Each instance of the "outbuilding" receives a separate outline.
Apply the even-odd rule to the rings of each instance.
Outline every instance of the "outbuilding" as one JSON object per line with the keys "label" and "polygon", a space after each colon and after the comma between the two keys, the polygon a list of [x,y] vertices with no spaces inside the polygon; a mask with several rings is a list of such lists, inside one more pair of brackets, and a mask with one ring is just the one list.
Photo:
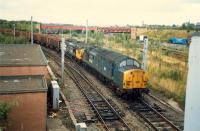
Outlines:
{"label": "outbuilding", "polygon": [[34,44],[0,44],[0,76],[10,76],[29,75],[44,75],[46,80],[50,78],[47,67],[47,61],[41,49],[40,45]]}
{"label": "outbuilding", "polygon": [[34,75],[31,75],[27,76],[0,76],[0,101],[2,101],[8,103],[12,103],[11,112],[8,113],[8,119],[7,117],[8,125],[8,130],[11,131],[45,131],[46,129],[47,107],[47,87],[46,82],[44,76],[38,75],[32,76]]}
{"label": "outbuilding", "polygon": [[0,102],[15,103],[11,111],[8,116],[8,125],[9,131],[46,131],[47,107],[47,84],[50,79],[50,77],[47,66],[47,61],[40,46],[36,44],[0,44]]}

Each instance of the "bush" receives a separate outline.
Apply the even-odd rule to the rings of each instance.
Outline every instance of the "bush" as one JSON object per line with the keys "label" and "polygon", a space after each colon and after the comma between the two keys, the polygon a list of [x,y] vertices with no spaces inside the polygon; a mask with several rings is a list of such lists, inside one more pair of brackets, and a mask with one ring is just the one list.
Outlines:
{"label": "bush", "polygon": [[171,78],[173,80],[178,81],[176,80],[181,80],[182,79],[182,75],[181,75],[180,71],[176,70],[171,70],[168,72],[164,71],[166,72],[160,72],[160,76],[166,78]]}
{"label": "bush", "polygon": [[7,119],[8,114],[11,110],[11,109],[13,106],[13,104],[5,102],[0,102],[0,119]]}
{"label": "bush", "polygon": [[16,37],[14,38],[13,36],[5,35],[0,34],[0,44],[24,44],[28,43],[28,40],[26,38],[22,37]]}

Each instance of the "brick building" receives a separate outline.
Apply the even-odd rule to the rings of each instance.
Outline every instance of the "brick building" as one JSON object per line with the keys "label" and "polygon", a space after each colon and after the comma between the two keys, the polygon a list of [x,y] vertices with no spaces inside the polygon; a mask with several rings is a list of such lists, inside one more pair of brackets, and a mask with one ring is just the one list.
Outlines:
{"label": "brick building", "polygon": [[40,46],[35,44],[31,45],[32,44],[0,44],[0,101],[10,102],[13,103],[17,103],[12,107],[12,111],[9,113],[8,120],[8,125],[9,131],[46,131],[47,107],[47,85],[46,81],[50,80],[49,72],[48,72],[46,59],[42,51]]}
{"label": "brick building", "polygon": [[43,76],[0,76],[0,101],[8,102],[13,104],[12,109],[8,116],[8,130],[11,131],[45,131],[46,129],[47,101],[47,86],[45,80]]}
{"label": "brick building", "polygon": [[131,37],[132,39],[136,39],[138,36],[143,35],[145,34],[143,33],[145,33],[149,30],[146,28],[138,28],[134,27],[136,28],[131,28]]}
{"label": "brick building", "polygon": [[0,44],[0,76],[4,76],[27,75],[44,75],[46,80],[50,78],[47,67],[47,62],[45,57],[42,51],[40,46],[35,44],[34,45],[28,44]]}

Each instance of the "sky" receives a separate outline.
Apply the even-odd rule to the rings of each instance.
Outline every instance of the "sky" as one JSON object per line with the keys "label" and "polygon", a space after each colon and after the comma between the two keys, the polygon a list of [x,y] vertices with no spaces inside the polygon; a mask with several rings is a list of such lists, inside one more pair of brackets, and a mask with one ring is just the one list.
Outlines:
{"label": "sky", "polygon": [[130,25],[142,25],[142,23],[147,24],[163,24],[167,25],[178,24],[180,25],[184,22],[190,21],[195,23],[200,21],[200,0],[0,0],[0,19],[13,20],[30,20],[31,15],[35,21],[46,23],[61,23],[66,24],[85,25],[87,19],[89,24],[89,25],[106,26],[111,26],[117,25],[121,26],[129,24]]}

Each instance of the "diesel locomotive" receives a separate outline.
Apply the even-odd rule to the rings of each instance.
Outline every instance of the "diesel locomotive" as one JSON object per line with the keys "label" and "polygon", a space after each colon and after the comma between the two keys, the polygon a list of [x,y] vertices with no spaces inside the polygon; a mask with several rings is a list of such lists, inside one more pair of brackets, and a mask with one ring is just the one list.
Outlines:
{"label": "diesel locomotive", "polygon": [[66,41],[67,50],[67,54],[81,62],[82,65],[86,67],[97,75],[101,80],[114,86],[117,93],[126,97],[131,97],[129,96],[138,97],[143,93],[141,92],[148,92],[147,86],[148,78],[147,72],[146,72],[141,68],[141,64],[135,59],[125,55],[106,49],[100,47],[87,45],[81,42],[73,41]]}

